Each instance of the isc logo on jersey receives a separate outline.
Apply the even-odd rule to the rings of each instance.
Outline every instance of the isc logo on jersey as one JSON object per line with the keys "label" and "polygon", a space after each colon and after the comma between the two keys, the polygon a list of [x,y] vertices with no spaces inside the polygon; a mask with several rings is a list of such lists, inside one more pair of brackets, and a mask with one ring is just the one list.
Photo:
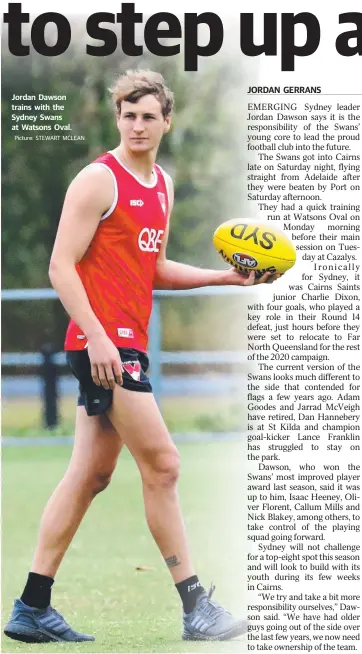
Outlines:
{"label": "isc logo on jersey", "polygon": [[141,251],[148,252],[159,252],[162,241],[162,237],[164,233],[164,230],[157,230],[153,228],[144,228],[140,233],[138,239],[138,244]]}

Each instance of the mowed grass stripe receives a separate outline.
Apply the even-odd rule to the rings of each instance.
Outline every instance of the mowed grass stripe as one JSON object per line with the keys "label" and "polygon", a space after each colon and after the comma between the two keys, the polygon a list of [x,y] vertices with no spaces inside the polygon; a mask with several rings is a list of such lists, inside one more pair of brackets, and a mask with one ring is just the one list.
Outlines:
{"label": "mowed grass stripe", "polygon": [[[243,401],[237,394],[231,397],[226,396],[218,397],[167,397],[162,399],[161,406],[163,416],[170,432],[174,433],[201,432],[199,431],[230,432],[241,431],[246,428],[245,409]],[[20,397],[18,398],[4,398],[2,409],[2,435],[17,437],[25,436],[35,437],[43,435],[49,436],[49,431],[42,428],[42,403],[39,397],[26,398]],[[74,427],[76,407],[76,397],[62,396],[59,403],[60,423],[51,433],[55,435],[71,435],[74,431]]]}

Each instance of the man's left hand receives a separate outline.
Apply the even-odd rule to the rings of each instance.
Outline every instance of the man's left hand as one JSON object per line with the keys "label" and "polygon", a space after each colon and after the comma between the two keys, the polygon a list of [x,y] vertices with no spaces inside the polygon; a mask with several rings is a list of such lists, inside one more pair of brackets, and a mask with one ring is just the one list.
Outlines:
{"label": "man's left hand", "polygon": [[227,272],[223,273],[223,275],[220,279],[220,285],[250,286],[257,285],[264,283],[272,283],[276,280],[281,277],[280,273],[273,274],[267,271],[264,275],[257,279],[256,280],[255,271],[251,271],[248,276],[246,276],[238,272],[235,268],[230,268]]}

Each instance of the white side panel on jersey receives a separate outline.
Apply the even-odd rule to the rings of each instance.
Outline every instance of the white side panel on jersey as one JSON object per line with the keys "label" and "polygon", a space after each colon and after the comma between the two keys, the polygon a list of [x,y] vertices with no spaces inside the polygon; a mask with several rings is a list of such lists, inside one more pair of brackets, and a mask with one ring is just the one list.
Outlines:
{"label": "white side panel on jersey", "polygon": [[114,210],[117,204],[118,200],[118,188],[117,181],[115,175],[111,169],[105,164],[101,162],[94,162],[90,164],[86,167],[93,166],[100,166],[104,168],[109,171],[112,176],[113,180],[114,188],[114,198],[111,206],[108,210],[107,212],[102,215],[101,220],[103,220],[109,216]]}

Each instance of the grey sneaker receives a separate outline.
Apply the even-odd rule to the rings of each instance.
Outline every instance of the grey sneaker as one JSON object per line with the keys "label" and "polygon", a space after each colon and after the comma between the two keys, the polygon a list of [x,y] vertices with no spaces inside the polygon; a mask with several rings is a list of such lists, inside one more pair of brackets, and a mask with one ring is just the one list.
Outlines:
{"label": "grey sneaker", "polygon": [[217,603],[211,601],[211,597],[216,587],[212,585],[208,593],[205,590],[198,598],[195,607],[191,613],[185,614],[184,612],[183,619],[184,630],[182,635],[183,640],[228,640],[247,632],[247,621],[235,618],[227,611]]}
{"label": "grey sneaker", "polygon": [[14,603],[13,611],[9,621],[4,628],[5,635],[16,640],[29,643],[64,642],[73,641],[71,642],[93,641],[96,639],[92,636],[74,631],[61,615],[53,608],[50,606],[46,609],[39,609],[27,606],[20,599],[16,599]]}

